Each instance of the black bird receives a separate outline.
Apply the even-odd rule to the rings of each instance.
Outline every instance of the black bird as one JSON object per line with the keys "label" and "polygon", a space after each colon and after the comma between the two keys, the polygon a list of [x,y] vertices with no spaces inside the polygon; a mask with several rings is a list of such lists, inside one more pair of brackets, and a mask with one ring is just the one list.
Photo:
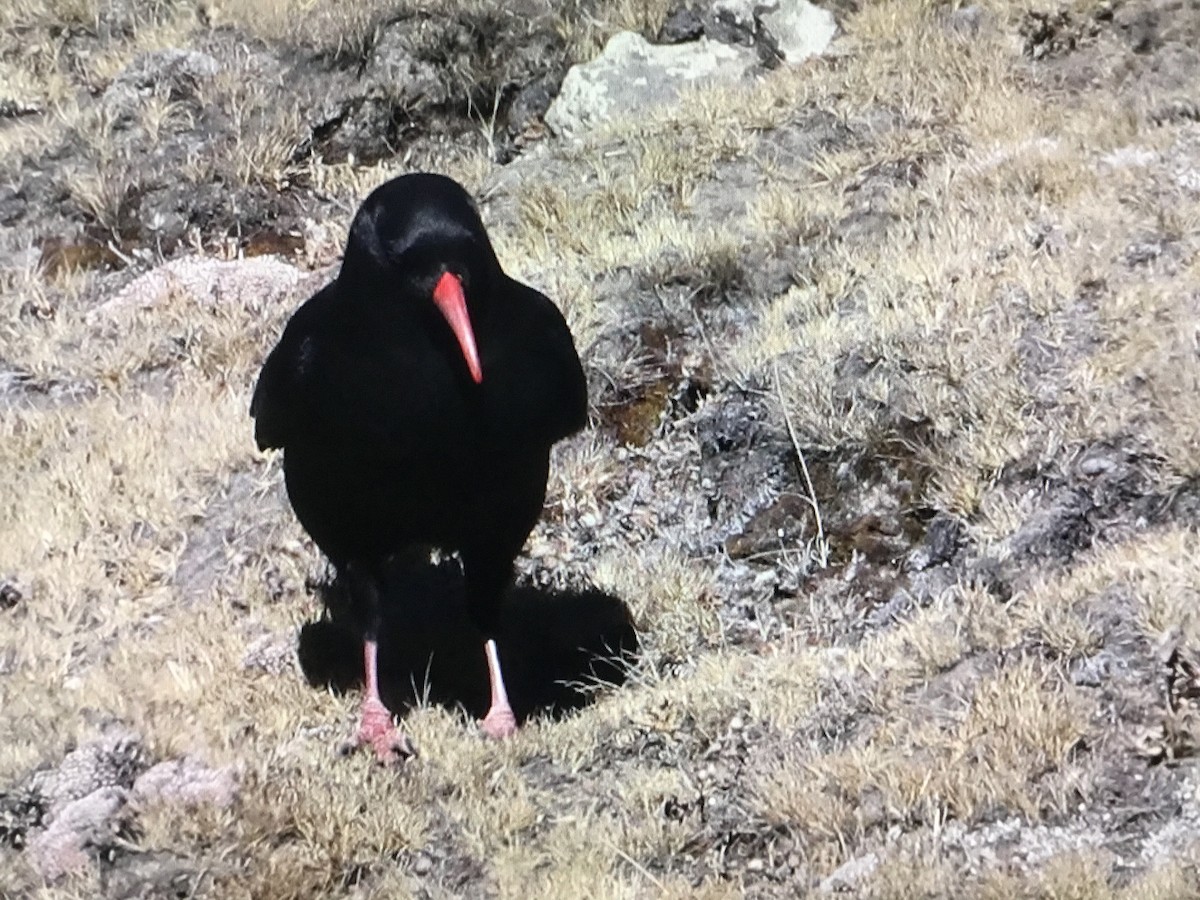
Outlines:
{"label": "black bird", "polygon": [[441,175],[417,173],[390,180],[369,195],[353,218],[339,276],[296,310],[261,370],[250,408],[259,449],[282,448],[287,495],[300,522],[351,588],[364,647],[365,694],[354,745],[369,743],[383,762],[411,751],[405,736],[396,730],[378,692],[377,644],[382,602],[405,604],[403,594],[385,589],[388,568],[427,560],[429,548],[458,552],[463,565],[468,610],[485,641],[492,700],[481,727],[494,738],[516,731],[496,648],[501,598],[512,577],[512,564],[542,510],[551,445],[587,424],[587,385],[569,328],[552,300],[503,273],[471,197],[458,183]]}

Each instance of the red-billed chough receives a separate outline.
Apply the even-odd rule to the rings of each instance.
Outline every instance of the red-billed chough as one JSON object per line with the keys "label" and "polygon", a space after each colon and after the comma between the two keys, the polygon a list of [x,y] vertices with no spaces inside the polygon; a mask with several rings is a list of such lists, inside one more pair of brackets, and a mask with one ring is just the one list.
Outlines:
{"label": "red-billed chough", "polygon": [[364,646],[365,692],[355,744],[369,743],[382,761],[411,749],[378,696],[377,643],[382,598],[403,605],[404,598],[386,589],[387,570],[424,562],[431,547],[458,552],[463,565],[468,609],[484,637],[492,700],[481,726],[492,737],[511,735],[517,724],[506,694],[495,643],[501,597],[511,578],[512,564],[542,510],[551,445],[587,423],[587,385],[570,331],[557,307],[541,293],[506,276],[467,191],[448,177],[421,173],[399,177],[372,191],[353,218],[339,276],[295,311],[261,371],[250,406],[259,448],[283,448],[287,493],[298,519],[351,588]]}

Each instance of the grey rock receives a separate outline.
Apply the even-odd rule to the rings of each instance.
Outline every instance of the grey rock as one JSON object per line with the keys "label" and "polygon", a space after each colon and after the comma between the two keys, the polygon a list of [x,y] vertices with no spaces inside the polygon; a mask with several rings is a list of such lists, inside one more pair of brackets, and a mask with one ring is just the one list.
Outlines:
{"label": "grey rock", "polygon": [[685,86],[739,81],[758,60],[753,52],[703,39],[692,43],[669,46],[652,45],[635,32],[621,32],[611,38],[600,56],[591,62],[574,66],[568,71],[559,94],[546,114],[546,123],[556,133],[567,136],[579,135],[619,115],[673,102]]}
{"label": "grey rock", "polygon": [[249,670],[254,670],[273,675],[279,675],[292,667],[295,661],[294,634],[290,629],[262,635],[250,643],[242,657],[242,668]]}
{"label": "grey rock", "polygon": [[223,870],[219,863],[215,866],[206,861],[198,866],[191,863],[186,857],[168,852],[139,848],[139,852],[123,855],[118,865],[105,868],[105,887],[104,896],[113,900],[146,900],[150,898],[186,897],[204,896],[209,892],[205,890],[214,874]]}
{"label": "grey rock", "polygon": [[868,625],[875,630],[889,626],[906,618],[915,606],[914,598],[907,590],[898,590],[893,593],[885,603],[870,612],[866,619]]}
{"label": "grey rock", "polygon": [[191,50],[169,48],[139,55],[117,76],[104,93],[102,101],[107,109],[120,120],[130,117],[149,97],[158,97],[173,101],[177,101],[195,98],[199,85],[215,76],[221,67],[216,59],[207,53]]}
{"label": "grey rock", "polygon": [[1009,545],[1016,556],[1028,559],[1070,559],[1077,552],[1090,544],[1095,532],[1095,526],[1090,517],[1097,506],[1083,490],[1067,490],[1049,499],[1046,504],[1033,511],[1018,530],[1009,539]]}
{"label": "grey rock", "polygon": [[879,859],[875,853],[868,853],[861,856],[853,858],[846,862],[820,883],[818,891],[823,894],[838,893],[855,890],[859,882],[870,875],[878,867]]}
{"label": "grey rock", "polygon": [[141,774],[134,783],[131,794],[141,802],[160,802],[187,808],[209,805],[219,808],[228,808],[236,798],[238,786],[237,772],[232,766],[210,767],[198,758],[188,757],[158,763]]}
{"label": "grey rock", "polygon": [[1166,241],[1152,239],[1145,241],[1132,243],[1126,249],[1124,256],[1125,264],[1131,268],[1146,265],[1158,259],[1163,254]]}
{"label": "grey rock", "polygon": [[131,786],[148,764],[148,752],[139,735],[118,723],[110,723],[99,736],[68,753],[57,765],[34,772],[12,789],[0,790],[0,837],[12,847],[24,846],[33,869],[50,881],[87,865],[96,853],[112,845],[120,828]]}
{"label": "grey rock", "polygon": [[0,119],[13,118],[41,114],[44,110],[44,106],[35,100],[0,96]]}
{"label": "grey rock", "polygon": [[786,63],[795,64],[825,51],[837,33],[838,28],[833,13],[803,0],[772,0],[772,2],[759,4],[759,8],[768,7],[759,16],[760,21],[774,40],[779,53]]}
{"label": "grey rock", "polygon": [[119,817],[127,802],[127,790],[112,786],[100,788],[66,804],[47,827],[31,836],[26,851],[33,868],[45,879],[52,881],[88,865],[91,851],[106,848],[116,842],[119,826]]}
{"label": "grey rock", "polygon": [[1070,675],[1072,683],[1079,686],[1097,688],[1103,687],[1119,675],[1123,675],[1129,667],[1129,663],[1107,647],[1095,654],[1081,659],[1071,666]]}
{"label": "grey rock", "polygon": [[919,571],[951,561],[962,544],[963,536],[963,525],[957,520],[944,514],[939,514],[931,522],[926,532],[924,543],[910,554],[906,565],[910,571]]}
{"label": "grey rock", "polygon": [[104,788],[114,787],[124,789],[131,787],[135,779],[148,765],[148,753],[139,735],[123,726],[114,725],[93,741],[86,743],[67,754],[57,767],[36,772],[30,778],[28,784],[45,802],[50,816],[55,816],[68,804]]}
{"label": "grey rock", "polygon": [[1081,474],[1090,477],[1095,477],[1108,474],[1115,471],[1125,463],[1124,455],[1119,451],[1103,446],[1099,446],[1092,449],[1078,461],[1078,469]]}
{"label": "grey rock", "polygon": [[765,33],[754,18],[747,19],[735,8],[731,10],[715,10],[704,20],[704,33],[709,39],[730,45],[755,48],[761,62],[767,57],[778,59],[777,51],[764,39]]}
{"label": "grey rock", "polygon": [[[747,37],[752,43],[769,47],[775,58],[790,64],[797,64],[810,57],[824,52],[838,31],[834,14],[805,0],[714,0],[711,9],[715,22],[731,28]],[[718,28],[706,30],[708,36],[734,43],[746,43],[738,34],[722,34]]]}
{"label": "grey rock", "polygon": [[768,419],[765,409],[751,396],[735,396],[715,399],[703,406],[692,419],[692,425],[704,459],[728,452],[747,449],[757,443],[763,432]]}
{"label": "grey rock", "polygon": [[677,44],[696,40],[705,34],[705,25],[703,17],[699,11],[689,6],[683,6],[670,13],[659,30],[657,41],[662,44]]}
{"label": "grey rock", "polygon": [[751,31],[756,29],[756,15],[759,11],[773,7],[776,3],[771,0],[764,2],[760,0],[714,0],[711,6],[713,14],[731,23]]}

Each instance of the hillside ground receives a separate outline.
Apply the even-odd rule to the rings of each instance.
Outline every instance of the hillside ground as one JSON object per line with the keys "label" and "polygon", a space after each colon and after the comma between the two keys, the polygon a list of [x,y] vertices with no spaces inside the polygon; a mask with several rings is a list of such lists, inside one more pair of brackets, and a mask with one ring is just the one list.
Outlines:
{"label": "hillside ground", "polygon": [[[762,897],[841,889],[862,897],[1166,898],[1200,896],[1200,718],[1200,107],[1200,11],[1193,0],[988,0],[968,9],[919,0],[838,5],[842,34],[825,57],[619,122],[579,143],[559,143],[519,116],[510,83],[556,77],[622,27],[655,36],[667,4],[526,4],[508,19],[471,0],[390,2],[16,0],[0,12],[0,268],[0,897],[612,896]],[[518,568],[533,583],[595,583],[631,604],[644,647],[633,681],[563,722],[534,722],[505,744],[487,743],[461,714],[429,706],[405,721],[422,754],[398,771],[330,753],[353,720],[357,699],[309,689],[291,658],[298,627],[320,613],[308,584],[322,563],[285,503],[278,456],[255,452],[247,406],[256,371],[290,311],[329,276],[355,205],[375,183],[418,166],[449,172],[475,191],[505,267],[559,301],[590,373],[593,426],[556,450],[546,512]],[[83,864],[49,881],[64,851],[42,832],[52,811],[29,801],[40,781],[99,740],[122,791],[151,763],[188,759],[193,788],[115,796],[109,831],[78,848]],[[378,92],[329,116],[316,110],[377,57],[385,23],[421,21],[444,64],[379,146]],[[171,91],[121,94],[139,53],[192,48],[220,62],[215,76],[196,68]],[[495,57],[455,36],[487,28],[506,46],[538,41],[538,54]]]}

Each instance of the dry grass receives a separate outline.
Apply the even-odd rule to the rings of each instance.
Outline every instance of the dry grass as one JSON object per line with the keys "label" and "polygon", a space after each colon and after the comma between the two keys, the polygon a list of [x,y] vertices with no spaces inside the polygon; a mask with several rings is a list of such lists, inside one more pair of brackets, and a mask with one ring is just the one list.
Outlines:
{"label": "dry grass", "polygon": [[215,26],[233,25],[258,38],[303,46],[350,58],[359,57],[374,39],[378,25],[391,19],[434,11],[439,14],[482,20],[495,16],[531,17],[537,15],[549,17],[566,44],[570,60],[584,61],[598,54],[609,37],[621,30],[633,30],[654,36],[671,6],[662,0],[647,3],[630,0],[573,0],[564,4],[533,0],[504,11],[482,0],[369,0],[348,5],[331,0],[310,0],[298,8],[297,0],[271,0],[262,4],[251,0],[203,0],[200,6],[207,21]]}
{"label": "dry grass", "polygon": [[214,26],[235,26],[258,38],[309,47],[353,58],[361,55],[382,18],[403,5],[393,0],[369,0],[352,4],[346,4],[325,0],[298,5],[294,0],[272,0],[262,3],[247,2],[243,0],[203,0],[201,7],[208,21]]}
{"label": "dry grass", "polygon": [[[840,55],[625,123],[556,158],[574,177],[527,170],[513,214],[493,226],[507,268],[556,297],[589,352],[630,314],[604,281],[630,271],[657,285],[684,270],[735,295],[751,313],[710,338],[704,354],[718,380],[764,387],[780,372],[783,397],[803,450],[836,456],[903,443],[930,478],[918,503],[959,516],[978,555],[1025,568],[1004,601],[964,579],[896,625],[858,640],[818,641],[798,627],[768,647],[732,646],[723,630],[716,561],[652,542],[591,558],[584,574],[627,598],[645,635],[648,660],[633,684],[562,724],[535,723],[506,745],[483,744],[459,716],[427,708],[407,720],[423,756],[398,775],[327,752],[351,719],[355,701],[309,690],[294,671],[277,677],[241,671],[246,645],[261,633],[290,631],[315,611],[303,589],[318,557],[278,497],[279,461],[254,453],[245,408],[256,368],[297,297],[200,306],[184,295],[97,325],[87,319],[98,277],[7,271],[0,306],[0,363],[39,388],[0,399],[0,573],[20,580],[28,599],[0,616],[0,731],[23,736],[0,747],[0,784],[8,784],[114,717],[140,731],[158,758],[193,752],[241,768],[239,799],[231,811],[146,810],[136,847],[175,855],[208,872],[202,894],[270,898],[485,890],[499,896],[731,896],[785,889],[756,871],[688,854],[735,826],[665,815],[668,800],[723,792],[741,804],[737,828],[789,835],[802,878],[817,880],[869,852],[881,862],[859,885],[864,896],[1177,897],[1196,891],[1196,849],[1143,860],[1133,882],[1105,849],[1060,846],[1039,866],[962,868],[942,851],[948,825],[983,834],[999,818],[1060,825],[1100,798],[1098,749],[1123,754],[1107,700],[1072,680],[1072,666],[1101,649],[1113,600],[1136,640],[1152,644],[1174,629],[1187,647],[1200,647],[1195,524],[1122,524],[1068,562],[1020,558],[1012,538],[1039,508],[1040,494],[1005,480],[1016,466],[1064,459],[1099,441],[1132,439],[1154,466],[1146,489],[1169,494],[1200,475],[1199,196],[1175,181],[1171,165],[1113,165],[1107,155],[1129,146],[1196,165],[1194,122],[1151,123],[1155,98],[1047,92],[1009,39],[1028,3],[989,3],[997,27],[964,42],[949,35],[924,0],[888,0],[849,16]],[[0,10],[7,90],[59,110],[45,121],[0,129],[0,150],[17,166],[74,128],[94,138],[93,166],[71,179],[72,201],[115,228],[128,167],[94,110],[71,105],[71,84],[103,85],[137,52],[182,41],[197,20],[190,4],[165,5],[74,72],[44,44],[53,25],[95,30],[107,4],[24,0]],[[209,85],[206,100],[237,121],[231,155],[240,181],[276,188],[302,174],[313,189],[347,201],[330,226],[342,229],[355,200],[404,165],[291,164],[300,111],[233,68]],[[353,54],[397,4],[269,3],[205,0],[203,16],[265,39]],[[611,439],[593,433],[558,452],[547,504],[562,523],[608,512],[622,472]],[[589,57],[619,28],[656,31],[668,4],[565,5],[558,18],[572,56]],[[53,897],[95,896],[95,872],[44,888],[17,853],[0,849],[0,894]],[[827,115],[830,142],[789,155],[763,139],[816,109]],[[804,250],[788,287],[765,292],[735,286],[767,256]],[[476,190],[494,173],[484,152],[438,161]],[[733,787],[719,778],[730,733],[755,733]],[[179,111],[164,103],[147,107],[140,127],[165,130]],[[712,196],[735,175],[745,200],[714,213]],[[620,366],[595,353],[587,364],[619,381]],[[433,859],[429,879],[412,874],[421,855]],[[187,177],[200,184],[210,174],[201,158]],[[30,302],[53,316],[21,315]]]}

